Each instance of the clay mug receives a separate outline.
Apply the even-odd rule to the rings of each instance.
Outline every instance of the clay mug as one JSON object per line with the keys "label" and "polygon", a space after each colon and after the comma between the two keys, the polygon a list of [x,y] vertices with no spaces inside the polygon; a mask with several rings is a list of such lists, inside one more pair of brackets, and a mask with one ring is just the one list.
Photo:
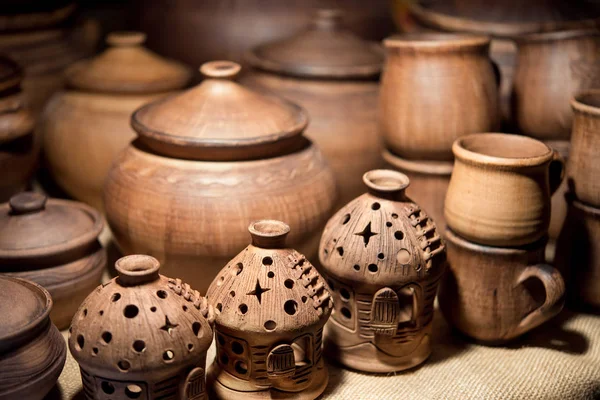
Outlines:
{"label": "clay mug", "polygon": [[571,102],[574,112],[574,118],[572,130],[571,147],[567,171],[567,177],[569,185],[579,200],[595,207],[600,207],[600,90],[591,90],[578,94]]}
{"label": "clay mug", "polygon": [[515,248],[502,248],[478,245],[461,238],[448,228],[444,235],[447,251],[448,269],[441,282],[438,297],[441,310],[445,317],[455,328],[474,339],[491,344],[501,343],[515,338],[545,322],[560,312],[564,304],[565,285],[560,273],[553,267],[544,263],[545,237],[527,247]]}
{"label": "clay mug", "polygon": [[456,140],[452,147],[456,159],[445,201],[444,213],[447,226],[460,236],[476,243],[493,246],[520,246],[532,243],[547,235],[550,220],[551,202],[551,195],[559,187],[564,175],[564,162],[561,156],[542,142],[525,136],[497,133],[485,133],[465,136]]}

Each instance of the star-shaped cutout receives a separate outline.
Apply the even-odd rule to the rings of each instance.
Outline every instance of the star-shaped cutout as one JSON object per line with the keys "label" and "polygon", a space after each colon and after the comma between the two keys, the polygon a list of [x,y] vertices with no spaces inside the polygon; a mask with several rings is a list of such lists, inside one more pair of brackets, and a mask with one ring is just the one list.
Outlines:
{"label": "star-shaped cutout", "polygon": [[165,325],[160,328],[160,329],[165,331],[170,335],[173,329],[177,327],[178,325],[179,324],[174,324],[169,321],[168,316],[165,316]]}
{"label": "star-shaped cutout", "polygon": [[261,287],[258,278],[257,280],[255,288],[255,289],[248,293],[246,294],[249,295],[254,295],[256,296],[259,303],[260,305],[261,301],[262,294],[272,289],[268,288],[265,288]]}
{"label": "star-shaped cutout", "polygon": [[365,247],[367,246],[371,237],[377,235],[378,233],[373,232],[371,229],[371,222],[369,222],[362,232],[355,233],[355,235],[362,236],[364,241]]}

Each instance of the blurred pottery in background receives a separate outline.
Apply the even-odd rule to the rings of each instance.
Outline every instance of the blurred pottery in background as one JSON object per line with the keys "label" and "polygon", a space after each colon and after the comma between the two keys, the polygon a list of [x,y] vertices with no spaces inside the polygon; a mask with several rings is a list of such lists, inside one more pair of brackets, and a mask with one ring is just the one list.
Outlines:
{"label": "blurred pottery in background", "polygon": [[339,10],[318,10],[309,25],[291,37],[257,47],[247,54],[246,61],[256,69],[242,76],[242,82],[261,89],[265,89],[290,100],[307,109],[311,121],[304,134],[316,143],[332,166],[340,189],[340,206],[362,193],[363,188],[359,177],[368,170],[381,166],[379,137],[376,132],[376,122],[378,91],[378,78],[385,59],[380,44],[368,42],[355,35],[347,28],[345,14]]}
{"label": "blurred pottery in background", "polygon": [[131,113],[141,106],[184,87],[191,78],[191,71],[182,65],[163,58],[143,48],[145,34],[138,32],[113,32],[107,38],[108,49],[96,57],[76,63],[66,70],[67,89],[55,94],[48,103],[39,121],[37,131],[44,140],[44,150],[50,171],[58,184],[70,195],[103,211],[102,196],[102,186],[114,158],[136,137],[130,125]]}
{"label": "blurred pottery in background", "polygon": [[203,292],[222,266],[246,245],[246,227],[253,221],[263,218],[275,218],[288,221],[292,229],[289,245],[298,246],[307,254],[316,254],[317,233],[323,226],[336,201],[336,186],[333,174],[318,148],[302,135],[308,121],[307,113],[296,105],[280,98],[253,91],[233,81],[241,67],[233,62],[217,61],[204,64],[201,69],[206,78],[200,85],[181,93],[144,106],[132,115],[132,124],[139,137],[118,156],[109,173],[104,188],[104,201],[108,221],[117,243],[125,254],[143,253],[155,256],[164,266],[165,273],[185,279]]}
{"label": "blurred pottery in background", "polygon": [[106,265],[106,254],[98,240],[104,224],[99,212],[86,205],[68,200],[48,199],[43,195],[33,192],[24,192],[12,197],[9,203],[0,204],[0,273],[30,280],[39,284],[49,291],[54,303],[50,316],[54,324],[60,329],[66,329],[69,325],[72,317],[82,300],[100,283],[102,274]]}
{"label": "blurred pottery in background", "polygon": [[498,127],[499,121],[497,100],[498,90],[494,69],[488,54],[490,39],[484,36],[453,34],[424,33],[394,36],[383,41],[387,51],[387,58],[381,84],[380,97],[379,129],[387,148],[400,157],[410,160],[452,161],[452,143],[460,136],[471,133],[494,131]]}

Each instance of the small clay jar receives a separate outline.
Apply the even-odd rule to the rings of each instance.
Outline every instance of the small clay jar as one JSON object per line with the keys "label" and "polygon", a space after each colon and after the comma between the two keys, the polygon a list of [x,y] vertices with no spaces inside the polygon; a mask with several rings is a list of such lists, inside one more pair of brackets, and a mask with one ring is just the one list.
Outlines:
{"label": "small clay jar", "polygon": [[103,220],[97,211],[84,204],[68,200],[48,199],[43,194],[32,192],[23,192],[12,197],[9,202],[0,205],[0,273],[30,280],[39,284],[48,290],[53,299],[54,305],[50,316],[54,324],[60,329],[66,329],[80,303],[101,281],[101,277],[106,265],[106,251],[97,240],[104,226]]}
{"label": "small clay jar", "polygon": [[494,68],[489,58],[489,37],[461,34],[422,33],[393,36],[383,41],[388,54],[381,82],[380,99],[379,129],[387,148],[400,157],[411,160],[452,161],[451,144],[460,136],[472,133],[494,131],[499,125],[498,98],[498,88]]}
{"label": "small clay jar", "polygon": [[205,63],[200,70],[206,78],[201,84],[180,94],[163,99],[140,108],[132,115],[132,124],[139,137],[118,156],[109,173],[104,188],[104,201],[108,221],[117,243],[124,253],[149,253],[160,260],[168,274],[181,277],[204,293],[219,269],[246,244],[246,228],[250,222],[263,218],[276,218],[288,221],[292,229],[290,244],[299,245],[306,254],[315,254],[318,246],[316,233],[324,224],[336,201],[336,187],[333,174],[318,148],[301,134],[309,121],[306,112],[298,106],[280,98],[250,90],[233,80],[240,70],[240,65],[227,61]]}
{"label": "small clay jar", "polygon": [[144,255],[134,255],[120,258],[115,265],[118,276],[99,287],[85,299],[73,319],[69,334],[69,350],[80,366],[84,392],[89,399],[139,399],[154,400],[170,398],[189,400],[207,400],[205,377],[206,353],[212,342],[214,312],[203,297],[180,280],[159,275],[159,262],[152,257]]}
{"label": "small clay jar", "polygon": [[15,399],[42,400],[55,384],[63,368],[66,358],[66,347],[63,337],[50,320],[49,316],[52,305],[52,299],[49,293],[39,285],[27,280],[0,275],[0,399]]}
{"label": "small clay jar", "polygon": [[102,186],[114,158],[136,137],[130,125],[131,114],[141,106],[184,87],[191,79],[191,70],[178,63],[165,59],[145,49],[142,45],[145,40],[145,34],[138,32],[114,32],[107,36],[108,49],[96,57],[76,63],[66,70],[67,89],[55,94],[48,103],[38,124],[37,131],[44,139],[45,156],[54,179],[71,196],[87,203],[102,211]]}
{"label": "small clay jar", "polygon": [[208,383],[217,399],[315,399],[322,393],[328,383],[328,374],[322,355],[323,328],[330,315],[333,306],[328,286],[313,265],[301,254],[286,246],[286,238],[290,230],[288,224],[273,220],[263,220],[252,223],[249,228],[253,242],[229,262],[221,271],[211,285],[207,293],[207,299],[219,312],[216,318],[217,355],[209,370]]}
{"label": "small clay jar", "polygon": [[519,133],[546,141],[570,141],[573,114],[570,103],[573,95],[582,90],[597,87],[600,83],[600,30],[575,30],[524,35],[515,39],[518,47],[512,102],[514,119]]}
{"label": "small clay jar", "polygon": [[319,256],[324,273],[332,290],[335,310],[327,327],[325,349],[331,357],[347,367],[361,371],[381,373],[404,370],[423,363],[431,353],[431,339],[434,301],[439,280],[445,267],[445,247],[433,220],[404,193],[410,180],[400,172],[388,170],[372,170],[362,177],[369,191],[339,210],[328,222],[321,238]]}
{"label": "small clay jar", "polygon": [[377,104],[379,91],[378,78],[384,62],[383,51],[379,44],[365,41],[352,33],[345,24],[345,14],[339,10],[322,10],[317,11],[309,25],[289,38],[265,44],[254,49],[246,55],[246,61],[256,69],[243,75],[242,82],[278,94],[306,108],[310,117],[310,123],[305,132],[306,136],[316,143],[332,166],[340,190],[339,207],[362,193],[362,186],[356,178],[367,171],[381,166],[380,145],[376,129]]}
{"label": "small clay jar", "polygon": [[21,90],[21,83],[23,76],[21,67],[12,60],[6,57],[0,56],[0,187],[0,201],[5,202],[14,194],[26,188],[37,164],[39,152],[39,142],[34,135],[33,131],[35,122],[33,117],[26,104],[25,98]]}

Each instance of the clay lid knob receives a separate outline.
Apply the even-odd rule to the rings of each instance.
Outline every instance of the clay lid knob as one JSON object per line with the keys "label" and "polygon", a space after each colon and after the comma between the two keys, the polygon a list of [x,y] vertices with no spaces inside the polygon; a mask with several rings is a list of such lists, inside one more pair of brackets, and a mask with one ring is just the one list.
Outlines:
{"label": "clay lid knob", "polygon": [[316,11],[313,20],[313,25],[320,29],[336,29],[342,26],[342,22],[344,14],[342,10],[338,9],[320,9]]}
{"label": "clay lid knob", "polygon": [[241,65],[231,61],[212,61],[203,64],[199,69],[201,73],[205,78],[220,79],[225,79],[232,80],[238,75],[241,70]]}
{"label": "clay lid knob", "polygon": [[132,31],[119,31],[117,32],[113,32],[107,35],[106,39],[106,43],[111,46],[118,47],[138,46],[146,42],[146,34],[142,32]]}
{"label": "clay lid knob", "polygon": [[123,257],[116,261],[115,267],[119,275],[118,276],[119,283],[124,286],[136,286],[144,283],[153,281],[159,278],[159,272],[160,264],[158,260],[153,257],[146,255],[131,255],[129,256]]}
{"label": "clay lid knob", "polygon": [[290,227],[286,223],[275,220],[261,220],[251,224],[248,229],[252,237],[252,244],[257,247],[270,249],[285,248],[286,237],[290,231]]}
{"label": "clay lid knob", "polygon": [[22,192],[10,198],[9,203],[12,213],[20,215],[21,214],[31,213],[41,211],[45,209],[45,205],[48,197],[40,193],[34,192]]}
{"label": "clay lid knob", "polygon": [[398,171],[379,169],[381,170],[373,170],[366,172],[363,176],[363,181],[368,188],[370,193],[378,197],[393,199],[400,199],[405,197],[405,189],[409,186],[410,182],[409,178],[404,174]]}

